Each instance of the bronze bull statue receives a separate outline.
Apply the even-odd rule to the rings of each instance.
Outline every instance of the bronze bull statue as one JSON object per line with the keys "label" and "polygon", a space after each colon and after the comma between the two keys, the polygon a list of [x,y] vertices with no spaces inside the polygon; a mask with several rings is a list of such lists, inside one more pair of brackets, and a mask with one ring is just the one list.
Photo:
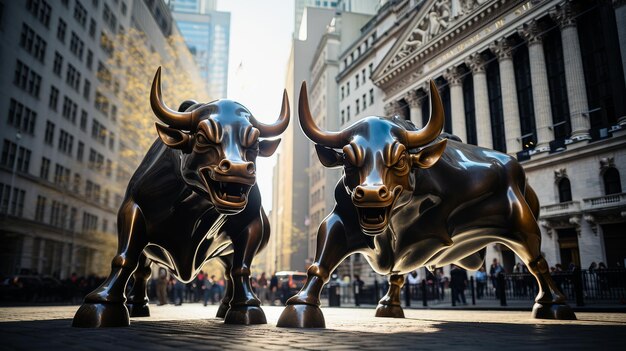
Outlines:
{"label": "bronze bull statue", "polygon": [[473,271],[484,265],[482,249],[493,243],[501,243],[512,249],[525,263],[538,282],[539,290],[532,313],[535,318],[576,319],[550,275],[549,267],[540,250],[541,234],[536,222],[539,212],[538,198],[526,181],[524,170],[514,158],[499,152],[445,138],[441,134],[444,122],[443,106],[435,85],[430,81],[431,113],[428,124],[419,130],[412,124],[399,118],[367,117],[338,132],[323,131],[317,127],[309,110],[306,84],[302,86],[299,103],[299,121],[306,136],[314,143],[321,163],[327,167],[343,167],[343,175],[335,189],[336,206],[319,226],[315,262],[307,269],[307,280],[300,292],[289,299],[277,325],[281,327],[315,328],[325,326],[319,296],[331,273],[348,255],[362,253],[374,270],[389,277],[389,290],[380,301],[376,311],[376,317],[404,317],[400,302],[400,291],[404,281],[403,275],[423,266],[432,269],[453,263]]}
{"label": "bronze bull statue", "polygon": [[[167,268],[179,281],[188,282],[195,278],[206,261],[216,257],[225,265],[226,289],[217,316],[232,324],[266,324],[266,318],[250,285],[250,268],[253,258],[268,242],[270,231],[268,219],[261,205],[261,196],[256,180],[255,163],[257,156],[267,157],[274,153],[281,139],[259,140],[278,136],[287,128],[290,117],[287,93],[283,94],[281,115],[273,125],[259,123],[245,106],[230,100],[219,100],[204,104],[193,101],[185,101],[177,111],[172,110],[163,103],[161,93],[161,68],[153,80],[150,101],[154,114],[166,125],[155,123],[159,138],[153,144],[129,182],[125,197],[118,213],[118,250],[112,261],[111,273],[102,285],[86,296],[83,304],[74,316],[73,327],[108,327],[129,325],[129,315],[133,317],[149,316],[148,299],[146,295],[146,284],[151,274],[151,264],[155,262]],[[132,273],[134,281],[127,309],[124,290]]]}

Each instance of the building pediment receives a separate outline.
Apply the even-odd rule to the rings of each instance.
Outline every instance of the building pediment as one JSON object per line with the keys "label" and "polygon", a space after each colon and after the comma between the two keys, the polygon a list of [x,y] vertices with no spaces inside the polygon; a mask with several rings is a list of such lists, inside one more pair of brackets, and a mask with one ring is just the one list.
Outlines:
{"label": "building pediment", "polygon": [[[475,32],[484,27],[485,23],[489,23],[506,11],[529,2],[514,0],[426,0],[411,23],[407,27],[373,73],[372,79],[376,85],[388,92],[390,86],[397,86],[400,81],[415,80],[420,74],[421,68],[425,63],[461,42],[471,39]],[[405,85],[406,81],[399,85]]]}

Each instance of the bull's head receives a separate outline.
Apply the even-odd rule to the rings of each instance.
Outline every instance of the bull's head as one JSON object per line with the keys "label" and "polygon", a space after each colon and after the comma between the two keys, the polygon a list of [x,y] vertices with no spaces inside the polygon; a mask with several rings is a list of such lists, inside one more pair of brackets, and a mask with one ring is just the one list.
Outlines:
{"label": "bull's head", "polygon": [[287,128],[290,117],[288,97],[284,91],[281,114],[274,124],[269,125],[258,122],[244,106],[231,100],[219,100],[204,104],[192,102],[181,105],[181,111],[174,111],[163,103],[161,89],[161,68],[159,68],[153,81],[150,99],[151,106],[155,114],[165,125],[156,122],[158,134],[163,143],[171,148],[181,150],[181,172],[183,180],[196,192],[205,196],[213,203],[217,211],[224,214],[235,214],[241,212],[246,206],[250,190],[256,181],[255,161],[257,156],[267,157],[272,155],[281,140],[258,140],[279,135]]}
{"label": "bull's head", "polygon": [[[344,166],[344,184],[357,211],[360,225],[363,232],[369,235],[376,235],[382,233],[388,225],[390,213],[403,191],[408,196],[414,189],[416,173],[411,170],[415,168],[428,168],[435,164],[442,154],[446,145],[446,139],[433,143],[442,131],[444,121],[443,106],[434,82],[430,81],[431,113],[428,124],[419,130],[407,129],[408,124],[395,118],[368,117],[358,121],[342,131],[334,132],[320,130],[316,125],[309,109],[306,84],[302,85],[299,102],[299,119],[302,129],[309,139],[315,143],[317,154],[322,164],[327,167]],[[333,149],[342,149],[340,153]]]}

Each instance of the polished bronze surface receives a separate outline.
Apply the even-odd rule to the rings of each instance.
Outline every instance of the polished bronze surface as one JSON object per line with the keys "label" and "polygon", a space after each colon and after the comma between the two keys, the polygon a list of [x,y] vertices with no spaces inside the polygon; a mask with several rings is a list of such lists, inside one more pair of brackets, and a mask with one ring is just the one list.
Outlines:
{"label": "polished bronze surface", "polygon": [[[186,100],[176,112],[162,102],[159,67],[153,82],[150,100],[154,114],[167,125],[156,123],[159,138],[155,141],[128,184],[126,195],[118,214],[118,251],[112,262],[111,273],[104,283],[88,295],[74,317],[73,327],[108,327],[129,325],[129,310],[132,317],[149,316],[148,300],[146,296],[146,285],[151,273],[151,264],[155,262],[167,268],[181,281],[188,282],[195,278],[204,263],[211,258],[218,258],[225,267],[226,291],[217,316],[225,318],[225,323],[252,324],[266,323],[265,316],[250,284],[250,266],[254,257],[268,242],[270,231],[267,217],[261,205],[261,196],[256,180],[255,158],[271,156],[281,140],[258,140],[281,134],[288,126],[290,115],[286,91],[283,95],[281,115],[275,123],[270,125],[259,123],[243,105],[229,100],[219,100],[204,104]],[[135,281],[128,304],[124,291],[132,273]]]}
{"label": "polished bronze surface", "polygon": [[576,319],[574,314],[550,276],[547,263],[540,253],[541,234],[536,222],[539,212],[538,198],[526,181],[524,170],[513,157],[499,152],[459,142],[457,137],[441,134],[444,121],[443,105],[435,85],[430,81],[431,115],[426,127],[419,130],[411,123],[400,118],[367,117],[338,132],[323,131],[316,126],[309,110],[306,87],[303,82],[299,102],[299,120],[305,134],[314,142],[320,162],[327,167],[343,167],[343,175],[335,190],[336,206],[319,226],[315,261],[307,271],[308,278],[302,290],[290,299],[278,322],[278,327],[324,327],[324,319],[319,306],[320,291],[334,269],[348,256],[355,253],[363,254],[374,270],[389,277],[389,290],[379,303],[376,315],[382,317],[403,317],[399,293],[404,282],[402,275],[424,266],[432,269],[453,263],[470,270],[477,270],[484,262],[484,247],[494,243],[501,243],[512,249],[525,263],[538,282],[539,291],[532,315],[537,318]]}

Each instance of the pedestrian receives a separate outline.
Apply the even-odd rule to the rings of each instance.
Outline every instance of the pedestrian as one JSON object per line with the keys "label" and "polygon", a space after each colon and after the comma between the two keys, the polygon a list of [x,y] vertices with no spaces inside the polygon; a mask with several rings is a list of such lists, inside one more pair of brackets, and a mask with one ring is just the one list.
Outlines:
{"label": "pedestrian", "polygon": [[419,289],[420,278],[419,274],[417,270],[414,270],[407,275],[407,277],[406,281],[409,286],[409,290],[411,298],[417,298],[417,296]]}
{"label": "pedestrian", "polygon": [[210,296],[213,305],[214,303],[214,297],[213,290],[214,280],[214,276],[213,274],[210,278],[206,277],[205,276],[202,283],[203,301],[203,306],[207,306],[209,298]]}
{"label": "pedestrian", "polygon": [[174,302],[176,306],[181,306],[183,302],[186,289],[186,285],[180,281],[181,280],[176,279],[174,285]]}
{"label": "pedestrian", "polygon": [[485,287],[487,283],[487,276],[484,265],[476,272],[475,279],[476,277],[477,298],[481,300],[484,295],[484,293]]}
{"label": "pedestrian", "polygon": [[446,277],[442,268],[437,269],[437,278],[439,286],[440,292],[439,296],[440,300],[444,300],[445,298],[445,291],[446,285],[448,282],[448,278]]}
{"label": "pedestrian", "polygon": [[463,305],[467,305],[464,291],[467,285],[468,276],[466,270],[460,267],[453,264],[451,265],[450,278],[450,283],[452,299],[453,302],[462,302]]}
{"label": "pedestrian", "polygon": [[357,274],[354,275],[353,288],[355,302],[355,306],[360,306],[360,298],[364,283],[360,278],[361,277]]}
{"label": "pedestrian", "polygon": [[276,293],[278,288],[278,279],[275,271],[270,280],[269,291],[269,303],[270,305],[274,305],[276,297]]}
{"label": "pedestrian", "polygon": [[491,265],[489,273],[493,288],[496,292],[496,299],[500,298],[499,297],[498,295],[497,284],[497,277],[499,273],[504,271],[504,269],[500,263],[499,263],[497,258],[494,258]]}
{"label": "pedestrian", "polygon": [[257,289],[257,296],[260,300],[261,304],[265,304],[267,297],[267,291],[268,283],[265,271],[264,273],[263,271],[257,280],[258,291]]}
{"label": "pedestrian", "polygon": [[167,270],[161,267],[158,271],[157,284],[156,282],[157,288],[157,295],[158,305],[163,305],[167,304],[167,293],[168,281]]}

